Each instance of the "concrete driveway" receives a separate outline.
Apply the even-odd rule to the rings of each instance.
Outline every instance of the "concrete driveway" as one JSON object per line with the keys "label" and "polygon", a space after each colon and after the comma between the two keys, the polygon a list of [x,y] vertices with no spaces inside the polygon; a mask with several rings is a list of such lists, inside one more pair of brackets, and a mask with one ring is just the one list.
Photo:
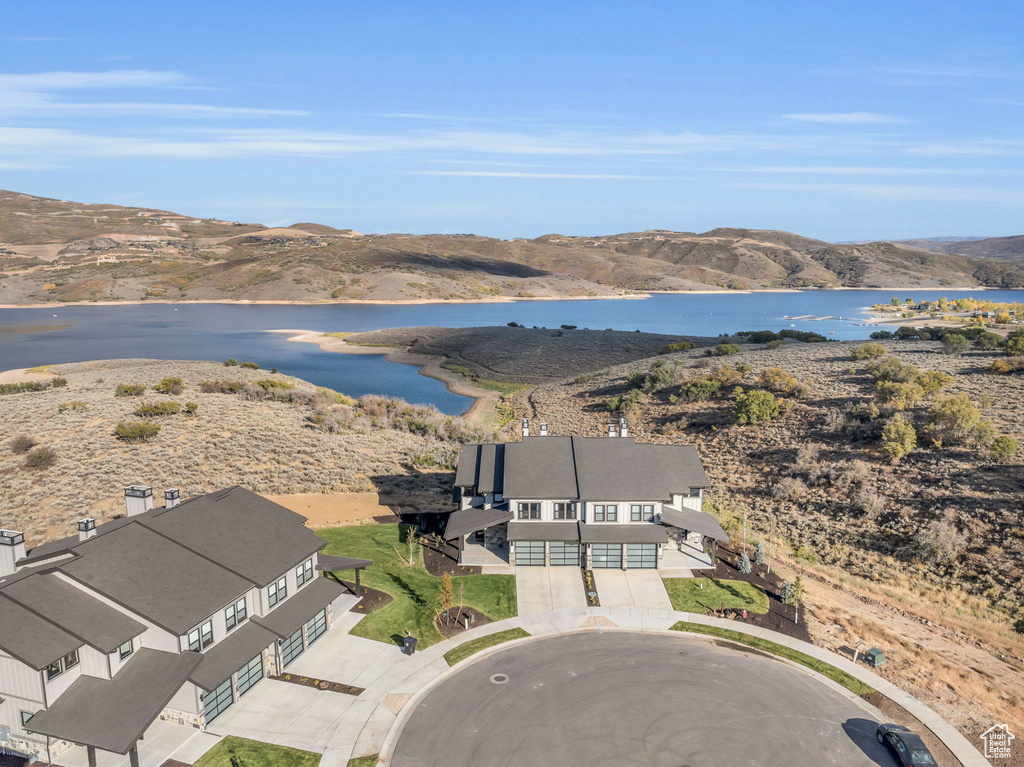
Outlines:
{"label": "concrete driveway", "polygon": [[545,612],[565,608],[586,608],[586,601],[583,589],[581,569],[574,567],[521,567],[516,567],[516,580],[518,611],[520,615]]}
{"label": "concrete driveway", "polygon": [[593,570],[601,607],[642,607],[668,609],[672,607],[659,571],[654,569],[636,569],[628,570],[599,568]]}
{"label": "concrete driveway", "polygon": [[508,648],[467,666],[425,696],[410,717],[398,738],[391,767],[534,767],[538,765],[628,765],[632,767],[820,767],[824,765],[875,767],[893,763],[873,734],[883,715],[855,696],[781,661],[694,638],[605,632],[555,637]]}

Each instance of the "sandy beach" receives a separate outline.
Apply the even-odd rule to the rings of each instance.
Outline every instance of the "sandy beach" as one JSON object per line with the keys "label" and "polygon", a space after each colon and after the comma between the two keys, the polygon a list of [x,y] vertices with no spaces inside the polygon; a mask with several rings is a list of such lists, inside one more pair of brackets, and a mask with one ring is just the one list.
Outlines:
{"label": "sandy beach", "polygon": [[0,372],[0,384],[21,383],[47,380],[56,374],[43,370],[28,368],[26,369],[14,369]]}
{"label": "sandy beach", "polygon": [[328,336],[316,331],[289,329],[275,329],[267,332],[294,334],[286,340],[295,342],[316,343],[323,351],[352,354],[383,354],[389,362],[416,366],[420,374],[443,382],[448,390],[453,393],[473,398],[473,404],[460,416],[470,420],[479,421],[496,406],[501,396],[498,392],[473,386],[465,377],[441,367],[445,359],[440,357],[430,357],[411,353],[399,347],[370,347],[347,344],[344,339]]}

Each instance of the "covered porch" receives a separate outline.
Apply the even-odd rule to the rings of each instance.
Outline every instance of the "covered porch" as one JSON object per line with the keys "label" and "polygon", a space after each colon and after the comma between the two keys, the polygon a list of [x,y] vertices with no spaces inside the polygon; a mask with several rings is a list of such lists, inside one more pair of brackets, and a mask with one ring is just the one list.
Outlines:
{"label": "covered porch", "polygon": [[704,512],[686,508],[678,509],[664,506],[660,515],[660,522],[669,529],[669,539],[664,547],[661,568],[665,570],[675,570],[677,575],[688,575],[689,571],[711,569],[715,568],[717,545],[718,541],[729,541],[729,536],[713,516]]}
{"label": "covered porch", "polygon": [[492,508],[469,508],[452,512],[446,524],[444,536],[447,541],[456,541],[459,548],[459,564],[466,566],[493,567],[508,567],[510,563],[510,549],[507,537],[507,524],[513,517],[512,513],[504,509]]}

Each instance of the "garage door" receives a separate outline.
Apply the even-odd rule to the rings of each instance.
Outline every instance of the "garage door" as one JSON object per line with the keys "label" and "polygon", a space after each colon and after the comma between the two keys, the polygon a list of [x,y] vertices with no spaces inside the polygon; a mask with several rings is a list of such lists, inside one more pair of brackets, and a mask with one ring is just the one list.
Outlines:
{"label": "garage door", "polygon": [[515,543],[515,566],[545,566],[545,542],[541,541],[520,541]]}
{"label": "garage door", "polygon": [[580,547],[578,542],[551,542],[549,545],[549,564],[552,566],[580,566]]}
{"label": "garage door", "polygon": [[657,568],[657,544],[627,544],[627,568]]}
{"label": "garage door", "polygon": [[234,702],[231,679],[229,678],[214,690],[209,693],[202,695],[202,701],[204,714],[206,722],[209,723],[230,706]]}
{"label": "garage door", "polygon": [[281,649],[283,665],[287,666],[304,651],[302,632],[301,628],[294,633],[282,642]]}
{"label": "garage door", "polygon": [[261,653],[255,657],[245,666],[237,672],[237,685],[239,697],[243,695],[257,682],[263,678],[263,659]]}
{"label": "garage door", "polygon": [[327,627],[326,608],[316,615],[306,624],[307,646],[312,644],[325,633]]}
{"label": "garage door", "polygon": [[622,544],[612,544],[596,543],[591,545],[592,563],[592,568],[621,568],[622,564]]}

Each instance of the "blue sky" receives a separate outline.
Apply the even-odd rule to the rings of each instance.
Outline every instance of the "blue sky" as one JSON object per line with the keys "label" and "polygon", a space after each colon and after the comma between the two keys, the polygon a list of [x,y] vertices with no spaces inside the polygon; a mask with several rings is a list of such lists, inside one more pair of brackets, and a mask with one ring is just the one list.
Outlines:
{"label": "blue sky", "polygon": [[313,221],[370,232],[471,232],[499,237],[607,233],[655,228],[701,231],[720,226],[784,229],[829,240],[948,235],[1007,235],[1024,233],[1024,25],[1018,2],[873,2],[518,2],[224,2],[194,3],[46,2],[9,4],[0,27],[0,188],[77,201],[130,204],[272,224]]}

